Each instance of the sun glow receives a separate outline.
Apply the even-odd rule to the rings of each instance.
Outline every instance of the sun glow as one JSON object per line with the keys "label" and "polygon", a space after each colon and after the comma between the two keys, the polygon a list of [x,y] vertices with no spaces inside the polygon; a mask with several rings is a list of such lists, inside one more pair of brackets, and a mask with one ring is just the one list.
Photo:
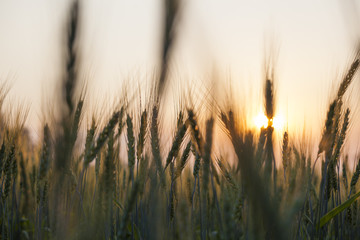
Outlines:
{"label": "sun glow", "polygon": [[275,128],[273,129],[279,130],[283,128],[285,124],[285,122],[284,118],[280,115],[276,116],[272,119],[268,119],[263,113],[259,113],[254,119],[254,123],[257,128],[260,128],[264,127],[264,128],[268,127],[269,123],[272,123],[272,126]]}
{"label": "sun glow", "polygon": [[267,117],[263,114],[261,114],[261,113],[257,115],[254,119],[254,123],[257,128],[262,128],[262,127],[266,128],[268,125],[268,121]]}

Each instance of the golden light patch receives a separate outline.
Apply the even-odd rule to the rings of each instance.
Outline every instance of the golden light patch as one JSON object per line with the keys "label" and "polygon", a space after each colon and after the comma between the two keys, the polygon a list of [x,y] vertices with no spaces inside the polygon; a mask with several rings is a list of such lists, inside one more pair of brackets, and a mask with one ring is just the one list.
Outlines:
{"label": "golden light patch", "polygon": [[272,122],[272,126],[273,126],[275,130],[280,130],[284,128],[285,123],[285,119],[280,115],[276,116],[272,119],[268,119],[263,113],[259,113],[254,119],[254,125],[258,128],[264,128],[268,127],[269,122]]}

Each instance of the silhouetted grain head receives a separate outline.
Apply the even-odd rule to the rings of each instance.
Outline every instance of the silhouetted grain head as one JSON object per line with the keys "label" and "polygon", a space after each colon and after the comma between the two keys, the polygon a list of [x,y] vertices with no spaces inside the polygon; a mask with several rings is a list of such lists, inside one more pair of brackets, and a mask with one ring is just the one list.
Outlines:
{"label": "silhouetted grain head", "polygon": [[186,122],[191,132],[191,138],[194,146],[199,155],[202,155],[203,151],[203,147],[202,138],[199,127],[197,121],[196,117],[192,109],[188,109],[188,118]]}
{"label": "silhouetted grain head", "polygon": [[79,4],[78,0],[75,0],[72,4],[70,11],[67,33],[67,59],[65,77],[64,81],[65,99],[68,109],[68,113],[71,114],[74,108],[74,94],[76,86],[77,80],[77,71],[76,67],[79,65],[78,60],[78,54],[75,45],[76,40],[78,32],[79,24]]}
{"label": "silhouetted grain head", "polygon": [[353,63],[352,63],[348,72],[342,81],[340,86],[338,90],[337,97],[339,99],[341,99],[345,93],[353,78],[355,74],[358,69],[360,61],[360,60],[356,58]]}
{"label": "silhouetted grain head", "polygon": [[156,84],[157,92],[157,99],[160,98],[165,86],[168,76],[169,62],[171,51],[173,47],[175,38],[176,38],[176,34],[177,22],[180,9],[180,0],[164,0],[164,7],[163,30],[162,50],[161,55],[161,64],[160,75],[159,79]]}
{"label": "silhouetted grain head", "polygon": [[43,139],[43,143],[41,152],[40,161],[39,180],[40,180],[44,179],[48,170],[50,166],[51,156],[51,150],[52,150],[50,134],[50,130],[47,124],[44,127]]}
{"label": "silhouetted grain head", "polygon": [[153,157],[154,162],[156,166],[157,171],[159,175],[162,187],[165,187],[165,175],[163,169],[161,154],[160,149],[160,141],[158,125],[158,106],[154,105],[152,113],[152,118],[150,130],[151,134],[151,146]]}
{"label": "silhouetted grain head", "polygon": [[319,154],[325,151],[329,151],[329,150],[331,146],[331,137],[333,122],[335,114],[336,101],[333,101],[330,105],[328,110],[324,128],[321,140],[319,144],[319,148],[318,153]]}
{"label": "silhouetted grain head", "polygon": [[186,124],[180,124],[177,129],[174,137],[172,145],[167,158],[164,170],[166,170],[166,169],[168,166],[173,160],[173,159],[177,157],[179,151],[185,135],[187,128]]}
{"label": "silhouetted grain head", "polygon": [[214,120],[215,119],[211,118],[206,121],[206,137],[204,146],[203,161],[203,187],[205,192],[209,191],[208,190],[208,187],[210,175],[211,152],[212,151],[213,139],[213,134]]}
{"label": "silhouetted grain head", "polygon": [[189,141],[184,150],[180,159],[180,160],[177,165],[174,178],[175,178],[174,180],[181,175],[182,172],[186,165],[187,164],[191,149],[192,144],[191,141]]}
{"label": "silhouetted grain head", "polygon": [[340,154],[341,149],[343,145],[346,135],[349,124],[349,119],[350,111],[348,108],[345,113],[342,127],[339,133],[338,133],[335,145],[334,150],[332,157],[333,157],[332,161],[333,161],[337,164]]}
{"label": "silhouetted grain head", "polygon": [[141,119],[140,128],[138,139],[137,148],[137,156],[138,162],[141,158],[141,156],[143,152],[145,143],[147,127],[148,123],[147,111],[145,110],[144,110],[141,115]]}
{"label": "silhouetted grain head", "polygon": [[132,178],[133,171],[135,164],[135,141],[133,127],[132,118],[129,116],[131,115],[127,115],[126,123],[127,125],[127,132],[128,150],[128,164],[131,176]]}
{"label": "silhouetted grain head", "polygon": [[356,168],[351,179],[350,184],[350,191],[351,193],[355,191],[355,187],[358,181],[360,174],[360,159],[357,160]]}
{"label": "silhouetted grain head", "polygon": [[273,84],[272,80],[267,79],[265,83],[265,112],[268,119],[272,119],[274,115],[274,99],[273,88]]}

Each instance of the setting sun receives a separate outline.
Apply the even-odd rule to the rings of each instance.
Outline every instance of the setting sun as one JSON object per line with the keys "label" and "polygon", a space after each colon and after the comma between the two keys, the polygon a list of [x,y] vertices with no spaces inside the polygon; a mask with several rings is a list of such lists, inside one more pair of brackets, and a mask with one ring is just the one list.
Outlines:
{"label": "setting sun", "polygon": [[255,126],[259,128],[264,127],[265,129],[268,125],[268,120],[266,116],[265,115],[260,113],[261,114],[259,114],[254,118],[254,122]]}
{"label": "setting sun", "polygon": [[[259,113],[254,119],[254,123],[257,128],[261,128],[262,127],[266,128],[268,125],[269,119],[263,113]],[[272,119],[269,120],[273,122],[272,126],[273,124],[274,129],[279,130],[283,128],[285,123],[285,121],[283,117],[279,115],[280,116],[276,116]]]}

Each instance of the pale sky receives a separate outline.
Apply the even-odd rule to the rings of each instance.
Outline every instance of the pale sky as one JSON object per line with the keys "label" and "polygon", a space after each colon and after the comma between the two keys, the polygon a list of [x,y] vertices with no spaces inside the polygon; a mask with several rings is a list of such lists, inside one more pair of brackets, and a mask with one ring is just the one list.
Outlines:
{"label": "pale sky", "polygon": [[[352,1],[326,0],[257,0],[252,1],[232,0],[186,0],[183,5],[177,41],[172,60],[175,64],[178,79],[186,79],[199,87],[210,82],[207,77],[216,69],[220,74],[218,86],[223,87],[225,80],[230,75],[236,91],[244,100],[249,93],[254,100],[247,104],[255,114],[261,107],[264,47],[270,43],[278,49],[276,82],[279,113],[286,117],[290,131],[299,131],[298,126],[306,125],[316,137],[320,134],[330,96],[344,71],[353,52],[356,39],[359,35],[356,14],[360,12],[359,6],[339,3]],[[79,48],[82,52],[83,76],[88,80],[89,94],[95,102],[111,98],[120,92],[122,82],[132,76],[142,79],[152,72],[158,62],[160,43],[162,0],[85,0],[83,4],[83,18]],[[0,80],[10,82],[12,87],[8,97],[11,102],[18,101],[31,105],[28,126],[38,132],[37,123],[41,115],[41,107],[45,100],[51,99],[61,68],[61,55],[69,1],[59,0],[0,0]],[[359,100],[360,79],[356,78],[351,90],[353,121],[358,122],[355,112],[359,112],[355,107]],[[352,138],[358,141],[359,126],[353,123],[352,129]]]}

